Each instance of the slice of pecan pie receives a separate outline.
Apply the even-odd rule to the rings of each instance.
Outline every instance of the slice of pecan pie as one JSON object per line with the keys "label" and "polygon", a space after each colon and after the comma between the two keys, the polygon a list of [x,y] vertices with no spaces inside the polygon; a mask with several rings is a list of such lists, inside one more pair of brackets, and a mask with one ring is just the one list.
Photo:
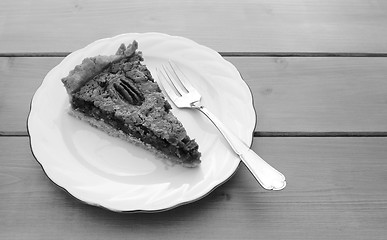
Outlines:
{"label": "slice of pecan pie", "polygon": [[152,77],[150,72],[145,65],[141,63],[143,59],[141,51],[137,51],[138,43],[134,41],[126,47],[122,44],[115,55],[109,56],[98,56],[84,59],[81,64],[76,66],[62,81],[68,93],[71,105],[70,114],[89,123],[93,126],[104,131],[112,136],[120,138],[144,147],[154,152],[159,156],[169,159],[186,167],[197,167],[200,163],[200,154],[197,143],[187,135],[186,131],[181,122],[170,112],[171,106],[163,95],[158,85]]}

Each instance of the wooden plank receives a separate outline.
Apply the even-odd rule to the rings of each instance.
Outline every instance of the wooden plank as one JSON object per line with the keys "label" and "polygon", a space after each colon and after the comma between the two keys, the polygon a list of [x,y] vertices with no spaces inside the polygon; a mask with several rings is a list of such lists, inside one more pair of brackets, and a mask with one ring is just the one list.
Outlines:
{"label": "wooden plank", "polygon": [[255,106],[258,117],[257,131],[288,131],[325,132],[344,131],[350,132],[387,131],[387,110],[387,85],[385,79],[387,72],[387,58],[314,58],[228,58],[238,69],[253,93]]}
{"label": "wooden plank", "polygon": [[340,239],[384,239],[387,234],[385,226],[387,219],[387,186],[384,182],[387,165],[385,161],[387,138],[254,138],[253,149],[287,176],[288,186],[281,192],[268,192],[260,188],[243,165],[230,180],[199,201],[164,212],[152,214],[120,214],[84,204],[76,200],[50,182],[30,153],[28,137],[0,137],[0,199],[0,239],[7,239],[88,239],[105,238],[125,239],[129,236],[134,239],[157,239],[161,236],[170,239]]}
{"label": "wooden plank", "polygon": [[[251,57],[230,57],[226,59],[231,61],[238,69],[253,93],[255,107],[258,117],[257,131],[262,132],[359,132],[364,132],[387,132],[387,83],[385,79],[387,72],[387,58],[289,58]],[[1,57],[0,62],[0,131],[4,134],[11,132],[26,133],[26,121],[29,110],[30,100],[47,72],[54,66],[60,62],[62,58],[21,58],[23,57],[13,58]]]}
{"label": "wooden plank", "polygon": [[26,124],[27,118],[30,108],[30,103],[34,93],[40,85],[45,76],[48,72],[50,70],[62,60],[62,58],[0,58],[0,132],[26,132]]}
{"label": "wooden plank", "polygon": [[387,3],[382,0],[365,1],[361,0],[351,0],[343,1],[331,0],[321,1],[317,0],[273,1],[254,1],[248,0],[228,1],[214,0],[188,1],[172,0],[167,2],[157,1],[124,0],[104,1],[105,0],[89,1],[42,0],[35,4],[28,0],[13,1],[4,0],[0,2],[0,52],[53,52],[74,51],[95,40],[127,32],[147,32],[154,31],[187,37],[218,51],[253,52],[387,52]]}

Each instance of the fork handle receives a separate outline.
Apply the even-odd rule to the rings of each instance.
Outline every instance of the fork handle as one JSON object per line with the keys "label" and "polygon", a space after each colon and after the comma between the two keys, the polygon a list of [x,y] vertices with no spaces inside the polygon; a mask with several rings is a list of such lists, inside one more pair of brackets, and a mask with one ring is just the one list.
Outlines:
{"label": "fork handle", "polygon": [[199,106],[198,109],[206,116],[210,119],[222,134],[228,142],[234,151],[240,158],[255,178],[260,184],[264,189],[271,190],[279,190],[283,189],[286,185],[286,181],[284,175],[277,170],[271,166],[266,162],[252,150],[236,136],[230,131],[226,128],[224,124],[213,114],[206,108],[202,106]]}

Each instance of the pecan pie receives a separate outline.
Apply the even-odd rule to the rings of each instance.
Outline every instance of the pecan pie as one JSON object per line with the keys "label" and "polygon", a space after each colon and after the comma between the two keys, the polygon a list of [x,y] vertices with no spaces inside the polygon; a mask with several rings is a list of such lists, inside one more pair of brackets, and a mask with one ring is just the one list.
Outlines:
{"label": "pecan pie", "polygon": [[70,114],[89,123],[93,126],[104,131],[110,135],[117,137],[144,147],[162,157],[169,159],[186,167],[197,167],[200,163],[200,154],[196,141],[188,136],[182,124],[170,111],[171,107],[163,95],[158,85],[152,77],[150,72],[143,63],[142,52],[137,51],[138,43],[134,41],[126,47],[123,43],[115,55],[107,56],[98,56],[84,59],[81,64],[76,66],[62,81],[68,93],[71,107]]}

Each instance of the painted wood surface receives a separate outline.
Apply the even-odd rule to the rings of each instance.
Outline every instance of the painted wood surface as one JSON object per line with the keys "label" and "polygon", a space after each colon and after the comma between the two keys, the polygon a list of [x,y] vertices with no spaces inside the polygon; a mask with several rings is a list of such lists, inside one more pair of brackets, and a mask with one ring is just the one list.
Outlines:
{"label": "painted wood surface", "polygon": [[55,185],[47,178],[29,150],[29,142],[27,137],[0,137],[0,165],[0,215],[0,239],[9,239],[157,239],[161,238],[174,239],[342,239],[384,239],[387,233],[386,227],[387,187],[384,183],[386,179],[387,138],[255,138],[252,148],[264,158],[286,174],[288,181],[288,186],[280,192],[269,192],[262,189],[242,164],[230,180],[199,201],[164,212],[153,214],[120,214],[81,203]]}
{"label": "painted wood surface", "polygon": [[[25,0],[15,1],[5,0],[0,3],[0,239],[254,239],[385,239],[387,235],[387,191],[386,187],[387,155],[387,2],[380,0],[320,0],[270,1],[265,0],[211,1],[170,0],[166,1],[84,0]],[[186,37],[220,52],[225,58],[236,66],[251,90],[258,120],[252,149],[287,176],[288,186],[281,192],[268,192],[261,188],[242,164],[231,179],[199,201],[157,214],[119,214],[85,204],[76,200],[48,179],[31,152],[26,127],[26,121],[32,96],[49,70],[55,66],[68,54],[96,40],[128,32],[159,32]]]}
{"label": "painted wood surface", "polygon": [[331,0],[321,1],[317,0],[273,1],[263,0],[213,1],[201,0],[197,1],[179,0],[160,1],[120,0],[106,1],[72,0],[42,0],[38,1],[24,0],[15,1],[5,0],[0,2],[0,52],[46,52],[73,51],[95,40],[129,32],[161,32],[186,37],[219,51],[237,52],[358,52],[387,53],[387,3],[382,0]]}

